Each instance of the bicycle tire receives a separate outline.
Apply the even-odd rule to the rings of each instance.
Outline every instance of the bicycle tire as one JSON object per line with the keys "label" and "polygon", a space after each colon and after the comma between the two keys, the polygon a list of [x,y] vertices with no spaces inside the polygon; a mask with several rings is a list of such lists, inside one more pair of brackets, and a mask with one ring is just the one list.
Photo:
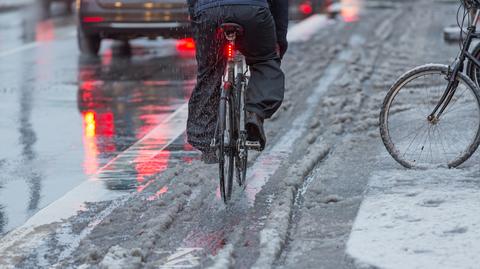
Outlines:
{"label": "bicycle tire", "polygon": [[[420,109],[416,107],[409,108],[409,106],[422,100],[427,99],[426,103],[432,111],[439,99],[435,94],[431,100],[438,100],[433,102],[428,100],[431,93],[430,84],[423,83],[419,83],[419,78],[425,77],[429,75],[434,75],[444,79],[444,88],[445,90],[448,82],[445,78],[449,72],[449,67],[444,65],[430,64],[412,69],[400,77],[389,90],[384,100],[380,115],[380,129],[381,137],[385,146],[392,157],[403,166],[407,168],[421,168],[420,159],[420,155],[417,159],[407,159],[406,152],[402,152],[396,147],[402,143],[394,144],[392,137],[392,131],[389,126],[389,119],[394,117],[405,121],[403,125],[399,125],[399,132],[403,131],[409,136],[413,135],[402,126],[413,126],[413,122],[410,118],[402,119],[403,114],[410,112],[414,109],[418,111]],[[452,100],[446,110],[445,114],[458,102],[465,92],[472,93],[472,100],[463,104],[465,98],[458,104],[461,108],[456,114],[463,110],[470,111],[466,109],[466,105],[471,105],[477,108],[478,113],[472,112],[472,123],[473,129],[471,143],[466,140],[469,145],[451,160],[445,158],[445,163],[436,163],[431,165],[446,165],[450,168],[457,167],[466,161],[476,150],[480,143],[480,94],[474,82],[463,73],[458,73],[458,80],[465,89],[461,96],[456,92],[457,99]],[[442,119],[435,124],[428,122],[431,126],[425,132],[424,136],[430,138],[430,133],[435,138],[435,130],[431,131],[431,128],[440,129],[440,124],[447,117],[442,115]],[[400,92],[410,100],[404,103],[402,108],[402,102],[398,101],[393,106],[392,104],[398,97]],[[463,118],[450,120],[450,113],[448,120],[454,124],[460,124],[462,119],[468,123],[470,118]],[[445,145],[441,136],[438,135],[440,142],[437,141],[443,149],[446,155]],[[449,132],[466,131],[463,129],[458,129],[448,128]],[[425,121],[431,111],[426,114],[420,113],[421,117],[425,116]],[[420,122],[414,122],[422,128],[424,123]],[[408,86],[411,82],[416,80],[417,84],[413,83],[412,86]],[[418,132],[410,143],[409,148],[418,134]],[[419,149],[423,152],[425,145],[422,145]],[[430,151],[432,151],[432,145],[430,140]],[[453,145],[447,144],[448,148],[453,147]],[[408,96],[414,93],[418,94],[414,96]],[[431,127],[436,124],[438,127]],[[437,89],[441,89],[441,84]],[[478,119],[478,124],[474,121]],[[394,110],[391,109],[396,106]]]}
{"label": "bicycle tire", "polygon": [[[239,186],[245,186],[247,166],[248,154],[248,150],[246,147],[246,132],[241,133],[240,128],[241,125],[244,124],[241,120],[241,113],[245,113],[244,107],[244,97],[243,95],[244,91],[243,86],[244,76],[241,72],[236,76],[234,88],[235,86],[234,102],[235,106],[234,110],[235,120],[235,137],[237,140],[237,151],[235,155],[236,173],[236,178]],[[246,115],[244,115],[243,118],[244,120]]]}
{"label": "bicycle tire", "polygon": [[233,118],[232,107],[229,103],[229,98],[222,96],[226,93],[222,91],[222,95],[219,106],[219,117],[218,122],[219,132],[219,168],[220,190],[221,195],[223,200],[226,205],[231,197],[232,189],[234,166],[234,147],[231,146],[234,140],[231,136],[231,132],[233,131]]}
{"label": "bicycle tire", "polygon": [[[480,68],[476,66],[472,60],[468,59],[466,73],[474,83],[478,86],[480,86]],[[480,43],[478,43],[475,47],[471,53],[473,57],[479,61],[480,61]]]}

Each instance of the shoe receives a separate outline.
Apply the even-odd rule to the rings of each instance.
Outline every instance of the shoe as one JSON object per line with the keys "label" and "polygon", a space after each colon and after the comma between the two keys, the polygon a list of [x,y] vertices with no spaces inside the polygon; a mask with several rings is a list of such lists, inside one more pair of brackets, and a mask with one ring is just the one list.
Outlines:
{"label": "shoe", "polygon": [[216,164],[219,162],[218,157],[215,151],[211,150],[206,150],[208,151],[202,151],[201,160],[202,161],[206,164]]}
{"label": "shoe", "polygon": [[246,119],[245,128],[247,132],[247,141],[259,142],[260,143],[260,147],[259,151],[263,151],[265,147],[266,142],[266,138],[263,127],[263,118],[261,117],[257,114],[256,113],[247,111]]}

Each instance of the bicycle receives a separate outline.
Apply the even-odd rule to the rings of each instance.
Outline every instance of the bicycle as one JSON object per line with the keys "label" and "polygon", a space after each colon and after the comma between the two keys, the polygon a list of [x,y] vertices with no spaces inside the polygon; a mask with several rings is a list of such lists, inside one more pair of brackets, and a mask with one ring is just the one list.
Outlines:
{"label": "bicycle", "polygon": [[245,90],[248,80],[248,67],[246,67],[244,56],[235,48],[235,41],[237,37],[243,35],[243,27],[234,23],[224,23],[218,28],[226,39],[225,54],[227,60],[226,67],[222,82],[217,125],[214,137],[211,143],[211,147],[217,151],[219,162],[220,193],[225,204],[231,199],[234,173],[236,174],[237,183],[245,188],[245,184],[247,168],[248,150],[259,150],[261,145],[257,142],[247,141],[247,134],[245,128]]}
{"label": "bicycle", "polygon": [[[465,39],[461,38],[461,51],[454,61],[450,66],[438,64],[430,64],[417,67],[407,72],[398,79],[389,90],[384,100],[380,115],[380,131],[383,142],[391,156],[399,163],[406,168],[422,168],[434,166],[446,166],[450,168],[459,166],[472,156],[480,144],[480,93],[476,84],[463,72],[464,62],[468,58],[467,74],[475,75],[474,80],[480,79],[480,61],[468,51],[473,39],[480,37],[475,28],[480,16],[480,0],[461,0],[461,6],[465,8],[461,28],[462,30],[465,19],[469,15],[469,23]],[[472,19],[470,13],[471,9],[477,9]]]}

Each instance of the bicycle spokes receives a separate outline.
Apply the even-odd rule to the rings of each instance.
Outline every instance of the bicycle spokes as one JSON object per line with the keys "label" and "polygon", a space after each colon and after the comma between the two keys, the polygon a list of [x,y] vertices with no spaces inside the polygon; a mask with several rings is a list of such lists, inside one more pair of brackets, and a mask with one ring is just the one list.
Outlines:
{"label": "bicycle spokes", "polygon": [[453,82],[449,80],[447,87],[439,101],[432,112],[427,118],[428,121],[433,124],[437,124],[439,121],[441,116],[451,101],[458,87],[459,83],[459,82],[456,78]]}
{"label": "bicycle spokes", "polygon": [[[457,166],[468,158],[479,144],[480,114],[480,107],[477,89],[470,80],[461,73],[456,81],[454,89],[447,90],[445,77],[447,70],[447,66],[437,65],[429,65],[414,69],[399,79],[387,95],[381,115],[381,130],[385,145],[393,157],[404,166],[409,167],[436,165]],[[432,108],[436,114],[431,114]]]}

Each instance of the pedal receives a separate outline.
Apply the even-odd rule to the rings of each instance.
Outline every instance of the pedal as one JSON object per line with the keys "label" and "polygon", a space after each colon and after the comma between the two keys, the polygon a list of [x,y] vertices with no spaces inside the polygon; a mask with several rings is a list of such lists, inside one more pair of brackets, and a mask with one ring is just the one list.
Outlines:
{"label": "pedal", "polygon": [[246,146],[248,149],[260,151],[261,147],[260,142],[256,141],[246,141]]}

